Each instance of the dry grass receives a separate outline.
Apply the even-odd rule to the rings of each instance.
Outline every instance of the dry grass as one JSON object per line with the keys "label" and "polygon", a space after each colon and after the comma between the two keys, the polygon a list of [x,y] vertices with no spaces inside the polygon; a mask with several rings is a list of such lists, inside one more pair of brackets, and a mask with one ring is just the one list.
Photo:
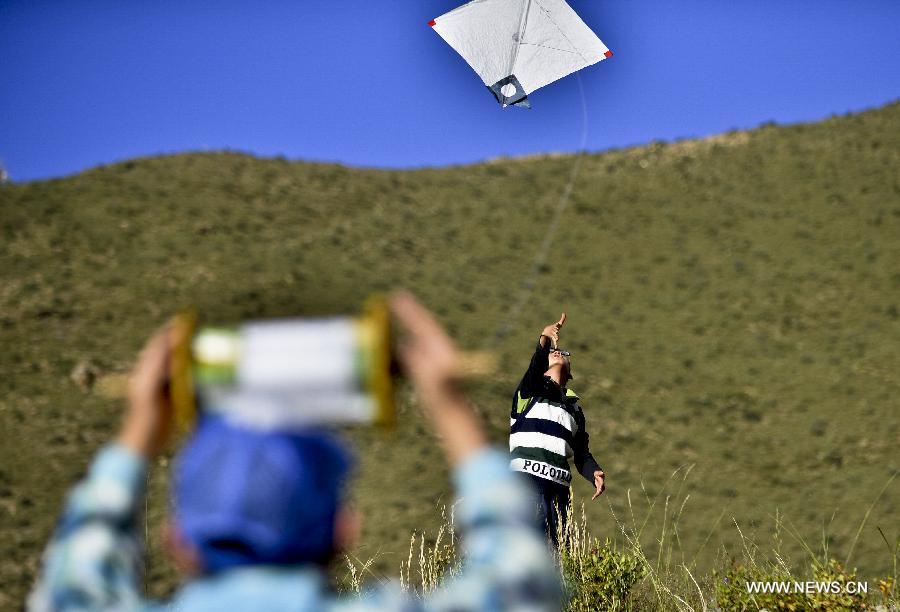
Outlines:
{"label": "dry grass", "polygon": [[[845,583],[863,581],[847,564],[837,562],[824,532],[820,552],[815,551],[777,510],[766,549],[746,536],[736,520],[730,520],[741,541],[741,554],[736,557],[721,556],[716,570],[700,574],[696,562],[700,550],[688,554],[679,535],[679,523],[691,497],[682,492],[692,468],[687,466],[674,471],[664,489],[652,496],[645,487],[634,497],[628,492],[628,516],[618,521],[619,542],[601,541],[591,532],[584,502],[568,505],[565,529],[560,527],[556,560],[568,597],[567,612],[592,612],[598,610],[646,612],[672,611],[705,612],[712,610],[819,610],[825,612],[851,612],[857,610],[898,611],[897,565],[900,558],[900,538],[891,545],[882,532],[894,574],[869,581],[869,594],[834,593],[813,595],[795,594],[762,595],[749,593],[744,584],[749,581],[830,582]],[[405,591],[421,598],[461,571],[452,516],[442,507],[441,524],[433,540],[424,532],[415,532],[410,539],[407,559],[400,564],[400,584]],[[809,555],[808,559],[788,559],[784,551],[784,533],[796,538]],[[371,559],[358,570],[351,567],[353,591],[360,592],[360,582],[355,579],[371,566]],[[881,495],[876,497],[861,520],[858,531],[862,530]],[[643,543],[652,538],[656,553],[651,555]],[[852,543],[847,552],[848,562],[854,552]],[[882,493],[893,483],[893,477],[884,486]]]}

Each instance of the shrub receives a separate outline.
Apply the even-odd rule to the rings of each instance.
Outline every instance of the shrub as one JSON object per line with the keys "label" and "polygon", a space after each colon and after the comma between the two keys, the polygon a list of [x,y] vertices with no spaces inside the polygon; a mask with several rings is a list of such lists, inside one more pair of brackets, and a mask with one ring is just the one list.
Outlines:
{"label": "shrub", "polygon": [[623,610],[630,590],[644,575],[643,566],[636,557],[626,552],[620,552],[607,541],[602,546],[595,540],[590,548],[576,555],[561,551],[560,558],[564,579],[569,596],[568,610],[572,612],[603,610]]}
{"label": "shrub", "polygon": [[567,610],[574,612],[623,609],[630,590],[645,574],[644,564],[638,556],[628,551],[621,551],[607,540],[602,544],[588,532],[586,516],[582,505],[581,521],[576,521],[570,505],[569,516],[565,533],[560,534],[559,563],[569,599]]}

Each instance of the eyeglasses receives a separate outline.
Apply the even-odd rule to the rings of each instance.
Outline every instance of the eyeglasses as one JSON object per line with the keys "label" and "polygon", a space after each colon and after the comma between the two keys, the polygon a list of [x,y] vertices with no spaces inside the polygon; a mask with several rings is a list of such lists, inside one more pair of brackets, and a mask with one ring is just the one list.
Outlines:
{"label": "eyeglasses", "polygon": [[562,356],[569,357],[571,353],[569,351],[557,348],[556,349],[552,349],[551,352],[557,352],[561,354]]}

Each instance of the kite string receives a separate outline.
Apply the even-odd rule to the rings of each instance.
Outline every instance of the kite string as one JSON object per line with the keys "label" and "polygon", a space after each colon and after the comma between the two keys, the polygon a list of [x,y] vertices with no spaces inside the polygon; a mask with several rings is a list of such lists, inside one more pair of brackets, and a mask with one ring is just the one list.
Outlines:
{"label": "kite string", "polygon": [[588,117],[585,93],[580,76],[575,72],[580,95],[582,111],[582,125],[580,143],[577,155],[570,171],[568,181],[558,201],[549,226],[545,234],[544,239],[534,259],[530,272],[524,277],[517,296],[512,305],[504,321],[499,328],[495,336],[495,346],[509,334],[532,295],[537,278],[545,264],[551,247],[580,171],[586,147],[588,132]]}

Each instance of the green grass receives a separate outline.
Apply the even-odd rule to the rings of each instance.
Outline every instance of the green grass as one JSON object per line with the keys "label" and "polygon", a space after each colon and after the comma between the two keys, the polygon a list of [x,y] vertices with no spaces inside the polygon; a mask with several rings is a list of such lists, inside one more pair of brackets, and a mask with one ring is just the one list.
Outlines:
{"label": "green grass", "polygon": [[[68,489],[116,426],[122,407],[69,378],[79,365],[104,374],[124,371],[150,331],[184,305],[195,305],[208,321],[221,323],[254,317],[355,311],[370,292],[409,286],[436,312],[465,348],[493,348],[500,355],[501,373],[470,388],[496,442],[504,445],[509,400],[540,328],[566,310],[569,316],[562,343],[573,352],[574,387],[584,399],[594,453],[607,472],[610,488],[602,500],[588,505],[587,521],[594,536],[624,543],[615,518],[628,515],[628,491],[655,499],[680,466],[694,466],[683,486],[684,509],[654,504],[656,516],[679,511],[677,538],[699,577],[716,567],[717,555],[743,555],[735,521],[754,542],[768,534],[777,510],[804,541],[825,542],[863,576],[888,575],[892,561],[877,528],[893,543],[900,528],[900,488],[895,481],[874,505],[858,538],[856,533],[870,504],[898,468],[900,439],[900,103],[810,125],[769,126],[703,141],[653,145],[587,156],[532,298],[516,321],[507,320],[573,165],[574,157],[550,157],[411,171],[365,170],[222,153],[176,155],[127,161],[57,180],[0,187],[0,608],[20,602],[35,574],[39,554]],[[352,495],[367,521],[358,558],[376,558],[372,572],[396,574],[414,528],[437,532],[434,503],[452,495],[440,453],[405,390],[401,394],[401,425],[392,437],[369,431],[353,431],[361,465]],[[147,529],[151,537],[148,590],[157,596],[173,588],[173,574],[162,558],[154,533],[164,513],[166,474],[162,466],[153,472]],[[792,537],[784,542],[786,558],[804,564],[804,546]],[[641,545],[650,559],[663,547],[651,537]]]}

